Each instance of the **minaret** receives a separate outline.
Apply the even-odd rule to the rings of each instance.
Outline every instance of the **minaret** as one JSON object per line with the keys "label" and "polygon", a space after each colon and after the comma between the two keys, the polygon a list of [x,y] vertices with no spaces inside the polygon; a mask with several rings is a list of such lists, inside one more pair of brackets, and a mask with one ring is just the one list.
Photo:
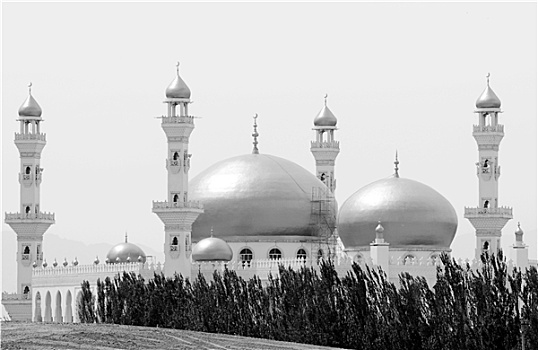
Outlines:
{"label": "minaret", "polygon": [[173,276],[176,272],[186,278],[191,278],[191,238],[192,224],[203,211],[203,207],[200,203],[188,201],[188,174],[191,156],[188,152],[189,137],[194,128],[194,117],[188,114],[191,92],[179,75],[179,62],[176,76],[166,90],[167,115],[161,117],[162,121],[161,125],[166,135],[168,144],[166,164],[166,168],[168,173],[167,200],[162,202],[153,201],[153,212],[157,214],[164,224],[165,232],[164,248],[165,258],[164,272],[166,276]]}
{"label": "minaret", "polygon": [[328,95],[326,93],[323,107],[314,120],[314,129],[316,132],[316,140],[311,142],[311,151],[316,161],[316,172],[317,176],[327,187],[333,194],[336,187],[336,183],[334,171],[335,165],[335,160],[339,153],[339,142],[334,140],[334,132],[336,129],[337,119],[327,106],[327,99]]}
{"label": "minaret", "polygon": [[370,245],[370,254],[373,264],[382,268],[388,276],[389,270],[389,243],[385,242],[383,233],[384,229],[379,220],[378,224],[375,230],[376,234],[376,238]]}
{"label": "minaret", "polygon": [[528,245],[524,244],[523,237],[524,233],[520,226],[520,224],[518,221],[518,227],[515,233],[515,243],[512,247],[511,252],[511,259],[515,265],[523,270],[529,267],[528,249]]}
{"label": "minaret", "polygon": [[501,230],[512,217],[512,208],[499,206],[498,189],[498,180],[500,176],[500,168],[498,158],[499,146],[504,134],[504,126],[498,123],[501,102],[489,85],[489,72],[487,78],[487,86],[476,102],[476,108],[475,112],[478,116],[478,125],[473,125],[473,134],[478,146],[478,160],[476,166],[479,183],[478,204],[477,208],[466,208],[464,217],[468,219],[476,230],[476,243],[475,256],[478,261],[483,252],[497,253],[500,248]]}
{"label": "minaret", "polygon": [[45,232],[55,222],[54,214],[41,212],[40,203],[40,187],[42,179],[41,153],[46,144],[46,135],[41,132],[40,124],[43,120],[41,116],[42,112],[41,108],[31,93],[31,82],[29,88],[29,95],[19,109],[20,132],[15,134],[15,142],[20,154],[20,171],[19,175],[20,191],[20,211],[16,213],[5,213],[5,223],[10,225],[17,235],[17,291],[19,295],[31,294],[31,281],[33,265],[40,266],[43,262],[42,240]]}

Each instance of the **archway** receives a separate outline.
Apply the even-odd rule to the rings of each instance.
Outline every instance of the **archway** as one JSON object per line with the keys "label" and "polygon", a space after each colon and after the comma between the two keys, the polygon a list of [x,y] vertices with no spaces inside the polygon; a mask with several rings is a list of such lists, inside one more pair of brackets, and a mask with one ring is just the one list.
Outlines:
{"label": "archway", "polygon": [[35,303],[34,318],[34,322],[42,322],[41,305],[41,296],[39,292],[37,292],[35,298]]}
{"label": "archway", "polygon": [[56,301],[54,317],[54,322],[58,323],[62,323],[62,313],[61,298],[61,294],[59,290],[56,295]]}
{"label": "archway", "polygon": [[65,307],[64,322],[68,323],[72,323],[73,322],[72,303],[72,296],[70,291],[68,291],[66,296]]}
{"label": "archway", "polygon": [[44,322],[52,322],[52,315],[51,300],[51,296],[50,291],[47,291],[47,293],[45,299],[45,305]]}

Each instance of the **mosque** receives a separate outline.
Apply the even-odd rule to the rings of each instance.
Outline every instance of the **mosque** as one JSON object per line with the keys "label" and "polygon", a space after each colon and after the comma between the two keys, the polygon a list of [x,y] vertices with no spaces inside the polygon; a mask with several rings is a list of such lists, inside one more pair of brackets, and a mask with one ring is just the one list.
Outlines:
{"label": "mosque", "polygon": [[[398,157],[394,160],[394,174],[358,189],[339,207],[335,200],[336,178],[335,163],[341,147],[336,138],[337,119],[327,105],[327,99],[313,122],[315,137],[310,148],[316,163],[316,174],[311,173],[290,160],[259,152],[256,115],[253,120],[253,152],[219,161],[189,181],[190,157],[189,140],[194,127],[194,118],[189,112],[191,91],[180,76],[178,65],[177,73],[165,92],[167,111],[161,118],[161,126],[167,137],[166,165],[168,180],[164,200],[153,202],[152,210],[164,224],[164,263],[150,261],[142,249],[127,240],[111,248],[104,261],[97,259],[91,265],[80,265],[77,260],[49,263],[43,259],[43,234],[55,221],[54,214],[43,212],[40,207],[40,185],[42,180],[41,153],[46,144],[46,136],[41,130],[42,110],[31,92],[18,111],[20,130],[15,135],[15,142],[20,154],[20,213],[5,213],[5,222],[17,233],[17,294],[3,294],[2,302],[12,319],[51,322],[77,322],[76,303],[84,279],[94,287],[97,279],[127,271],[139,274],[147,279],[160,272],[172,277],[176,273],[191,278],[200,272],[207,277],[226,266],[245,278],[257,275],[263,280],[269,273],[278,274],[278,264],[296,268],[303,266],[317,267],[320,259],[332,259],[339,273],[346,274],[353,262],[381,267],[392,281],[397,282],[399,274],[404,271],[423,276],[433,286],[439,254],[449,252],[459,222],[456,213],[449,201],[434,189],[420,182],[400,177]],[[476,264],[481,252],[499,250],[502,228],[512,217],[512,209],[500,206],[498,195],[499,164],[497,152],[505,131],[499,121],[501,102],[489,85],[489,74],[486,87],[476,102],[477,125],[473,126],[473,134],[478,146],[476,169],[479,185],[477,206],[465,208],[465,216],[476,229],[476,253],[471,265]],[[510,254],[513,266],[526,267],[537,263],[528,259],[528,248],[523,241],[523,231],[518,227]]]}

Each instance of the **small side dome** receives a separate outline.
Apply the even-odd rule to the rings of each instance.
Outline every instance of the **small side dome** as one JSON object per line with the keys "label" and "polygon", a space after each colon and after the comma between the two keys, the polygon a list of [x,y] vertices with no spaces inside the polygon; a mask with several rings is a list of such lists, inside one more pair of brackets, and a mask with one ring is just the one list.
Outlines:
{"label": "small side dome", "polygon": [[128,242],[127,243],[127,237],[125,242],[118,244],[111,248],[107,255],[106,260],[107,263],[123,263],[139,261],[138,258],[140,257],[142,258],[140,262],[145,263],[146,261],[146,255],[142,249],[136,245]]}
{"label": "small side dome", "polygon": [[488,72],[487,79],[487,85],[485,89],[477,100],[476,103],[476,108],[486,109],[489,108],[500,108],[501,106],[501,102],[497,95],[492,90],[489,85],[489,74]]}
{"label": "small side dome", "polygon": [[41,117],[42,113],[42,109],[41,108],[37,102],[33,97],[31,94],[30,94],[20,107],[18,112],[19,116],[24,117]]}
{"label": "small side dome", "polygon": [[191,91],[186,84],[182,79],[179,74],[179,62],[177,65],[177,75],[167,88],[166,91],[166,98],[174,98],[189,99],[191,95]]}
{"label": "small side dome", "polygon": [[324,106],[318,114],[314,120],[314,125],[317,127],[327,126],[331,127],[335,127],[337,123],[337,119],[327,106],[327,95],[325,95],[325,102]]}
{"label": "small side dome", "polygon": [[232,250],[228,244],[223,240],[219,238],[213,237],[209,237],[199,241],[194,247],[192,253],[192,257],[194,261],[228,261],[232,260],[233,256]]}

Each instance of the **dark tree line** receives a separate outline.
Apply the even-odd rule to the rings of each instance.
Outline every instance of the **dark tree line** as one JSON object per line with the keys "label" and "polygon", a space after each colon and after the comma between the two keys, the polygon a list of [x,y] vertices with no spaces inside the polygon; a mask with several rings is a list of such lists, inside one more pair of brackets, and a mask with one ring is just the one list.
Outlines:
{"label": "dark tree line", "polygon": [[131,272],[97,281],[96,296],[92,295],[88,281],[82,283],[82,296],[77,304],[80,321],[173,328],[207,332],[213,332],[337,347],[361,349],[520,349],[524,337],[527,349],[538,349],[538,271],[533,267],[523,272],[518,270],[509,271],[501,252],[497,257],[484,255],[482,259],[483,267],[477,271],[461,266],[446,256],[442,257],[443,266],[438,268],[436,284],[431,289],[424,278],[401,273],[399,287],[390,282],[382,271],[354,264],[346,276],[340,279],[331,261],[322,261],[318,271],[307,267],[296,270],[280,267],[278,277],[269,276],[269,282],[263,283],[257,276],[245,281],[233,271],[226,269],[221,273],[215,272],[210,283],[200,273],[192,282],[178,275],[167,279],[161,274],[147,281]]}

